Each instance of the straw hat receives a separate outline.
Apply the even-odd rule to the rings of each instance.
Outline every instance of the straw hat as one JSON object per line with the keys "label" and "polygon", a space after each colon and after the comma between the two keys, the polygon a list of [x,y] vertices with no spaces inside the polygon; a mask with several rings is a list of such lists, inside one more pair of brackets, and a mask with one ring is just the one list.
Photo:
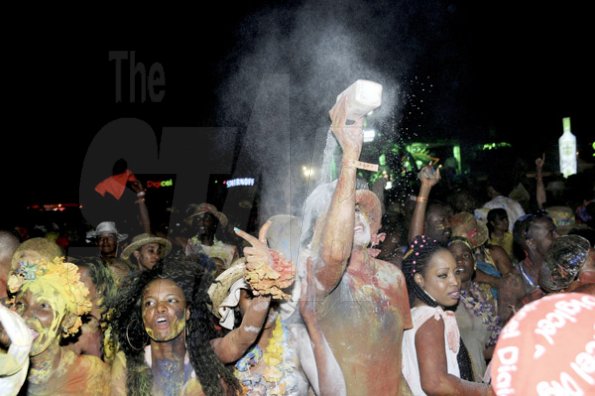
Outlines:
{"label": "straw hat", "polygon": [[210,286],[208,290],[208,294],[211,299],[212,304],[211,309],[212,313],[218,318],[222,318],[218,309],[221,304],[228,295],[230,289],[233,284],[244,276],[245,266],[245,259],[242,258],[235,261],[232,266],[220,274]]}
{"label": "straw hat", "polygon": [[226,215],[219,211],[217,209],[214,205],[207,203],[201,203],[197,205],[191,205],[191,214],[186,219],[192,221],[193,218],[199,215],[206,213],[210,213],[217,218],[221,226],[226,227],[228,223],[228,219],[227,219]]}
{"label": "straw hat", "polygon": [[116,230],[115,222],[111,221],[105,221],[98,224],[95,230],[87,232],[86,237],[86,242],[91,242],[102,234],[112,234],[116,236],[118,243],[123,241],[129,236],[126,234],[122,234],[118,233],[117,228]]}
{"label": "straw hat", "polygon": [[360,190],[356,190],[356,204],[358,204],[361,212],[365,214],[368,219],[371,233],[376,234],[379,230],[381,225],[381,221],[382,213],[381,204],[379,199],[373,191],[362,189]]}
{"label": "straw hat", "polygon": [[467,238],[474,248],[482,245],[487,241],[489,233],[487,227],[484,223],[478,222],[472,214],[467,212],[460,212],[451,217],[450,222],[452,232],[452,236],[458,236]]}
{"label": "straw hat", "polygon": [[172,245],[170,241],[164,238],[158,237],[147,233],[143,233],[135,236],[130,244],[125,248],[121,254],[122,259],[128,259],[133,252],[139,249],[143,246],[150,243],[159,243],[162,247],[160,255],[161,259],[168,255],[172,249]]}

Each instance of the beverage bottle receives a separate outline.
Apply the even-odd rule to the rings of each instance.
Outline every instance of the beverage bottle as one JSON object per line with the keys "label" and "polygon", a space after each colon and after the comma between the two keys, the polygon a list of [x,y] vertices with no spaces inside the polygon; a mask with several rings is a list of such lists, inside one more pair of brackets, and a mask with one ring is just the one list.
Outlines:
{"label": "beverage bottle", "polygon": [[562,135],[559,139],[559,157],[560,171],[565,178],[569,176],[577,173],[576,143],[576,137],[570,132],[570,118],[568,117],[563,118],[563,129],[564,131]]}

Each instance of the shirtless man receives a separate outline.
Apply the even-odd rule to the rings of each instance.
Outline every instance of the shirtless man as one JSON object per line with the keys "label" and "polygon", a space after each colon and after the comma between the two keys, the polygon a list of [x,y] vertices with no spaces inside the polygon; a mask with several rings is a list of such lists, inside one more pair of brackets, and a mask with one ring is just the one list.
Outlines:
{"label": "shirtless man", "polygon": [[[405,280],[400,270],[393,264],[370,257],[367,248],[380,229],[381,206],[377,196],[369,190],[356,190],[356,162],[359,158],[363,143],[362,120],[357,120],[353,125],[346,125],[345,105],[344,100],[331,110],[332,130],[343,150],[343,164],[328,209],[320,208],[321,204],[316,189],[304,204],[306,212],[313,205],[312,211],[319,213],[311,240],[301,241],[306,248],[301,253],[303,264],[306,256],[313,258],[317,284],[321,302],[317,311],[320,325],[343,372],[347,387],[347,393],[351,395],[377,395],[410,394],[409,388],[402,378],[401,367],[401,347],[403,330],[412,327]],[[332,185],[322,185],[317,189],[332,188]]]}

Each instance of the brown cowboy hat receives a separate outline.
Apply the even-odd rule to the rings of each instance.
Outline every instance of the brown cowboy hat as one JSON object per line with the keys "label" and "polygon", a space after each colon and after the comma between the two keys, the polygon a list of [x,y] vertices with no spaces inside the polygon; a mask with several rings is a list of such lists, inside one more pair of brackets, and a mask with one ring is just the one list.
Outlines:
{"label": "brown cowboy hat", "polygon": [[206,213],[210,213],[217,218],[221,226],[226,227],[228,223],[228,220],[225,214],[217,210],[217,209],[214,205],[207,203],[201,203],[197,205],[191,205],[190,208],[191,214],[185,219],[191,222],[193,218],[201,214]]}
{"label": "brown cowboy hat", "polygon": [[121,254],[122,259],[127,259],[131,256],[133,252],[139,249],[143,246],[150,243],[156,243],[161,244],[162,248],[160,256],[161,259],[168,255],[172,249],[172,245],[170,241],[164,238],[158,237],[154,235],[146,233],[143,233],[135,236],[130,244],[125,248]]}

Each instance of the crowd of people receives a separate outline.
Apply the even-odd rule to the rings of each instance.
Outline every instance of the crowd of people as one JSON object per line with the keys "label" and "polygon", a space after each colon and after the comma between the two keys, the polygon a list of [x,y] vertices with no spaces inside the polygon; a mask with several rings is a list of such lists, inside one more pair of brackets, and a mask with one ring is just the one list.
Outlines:
{"label": "crowd of people", "polygon": [[[317,186],[305,201],[301,218],[281,213],[264,222],[257,237],[234,227],[234,234],[243,244],[217,239],[216,232],[228,226],[228,217],[210,202],[193,205],[186,211],[185,235],[167,235],[151,229],[143,187],[136,179],[130,187],[137,195],[142,233],[129,239],[108,216],[85,236],[98,247],[95,257],[73,257],[48,238],[38,237],[21,240],[9,230],[0,233],[0,393],[8,395],[460,395],[525,394],[594,394],[594,322],[584,318],[595,309],[594,199],[592,193],[575,209],[556,201],[550,206],[542,178],[543,157],[536,160],[535,211],[512,198],[496,181],[489,185],[489,201],[479,207],[467,191],[453,191],[435,200],[441,180],[440,170],[428,165],[419,172],[419,191],[392,222],[390,206],[358,180],[367,164],[360,162],[363,140],[363,119],[347,122],[344,98],[331,111],[331,131],[343,152],[337,180]],[[531,367],[531,358],[547,354],[548,368]],[[555,336],[558,328],[570,335],[579,323],[581,327],[570,337]],[[555,361],[558,349],[566,358]],[[544,348],[540,335],[550,341]]]}

